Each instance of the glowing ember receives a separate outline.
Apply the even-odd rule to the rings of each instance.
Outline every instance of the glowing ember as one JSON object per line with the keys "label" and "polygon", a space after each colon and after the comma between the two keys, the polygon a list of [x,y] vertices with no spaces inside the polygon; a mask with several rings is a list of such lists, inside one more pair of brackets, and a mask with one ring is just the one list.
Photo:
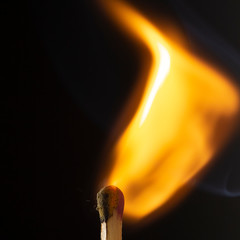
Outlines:
{"label": "glowing ember", "polygon": [[124,193],[126,200],[125,212],[128,216],[139,219],[151,213],[172,198],[176,192],[193,178],[210,160],[223,143],[230,130],[239,109],[239,97],[238,92],[225,76],[190,53],[174,42],[166,38],[162,33],[135,10],[126,4],[116,0],[103,1],[103,5],[111,16],[126,30],[145,44],[151,53],[152,63],[146,83],[145,90],[135,114],[131,121],[117,142],[113,150],[114,165],[109,176],[107,183],[118,186]]}

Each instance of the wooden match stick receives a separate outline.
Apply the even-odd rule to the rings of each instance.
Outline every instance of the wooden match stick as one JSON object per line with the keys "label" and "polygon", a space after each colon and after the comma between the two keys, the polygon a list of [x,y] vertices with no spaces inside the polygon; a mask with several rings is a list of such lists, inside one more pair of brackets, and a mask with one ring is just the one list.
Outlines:
{"label": "wooden match stick", "polygon": [[109,186],[102,188],[97,194],[97,209],[99,213],[101,224],[101,240],[122,240],[122,218],[124,206],[124,196],[120,189],[114,186]]}

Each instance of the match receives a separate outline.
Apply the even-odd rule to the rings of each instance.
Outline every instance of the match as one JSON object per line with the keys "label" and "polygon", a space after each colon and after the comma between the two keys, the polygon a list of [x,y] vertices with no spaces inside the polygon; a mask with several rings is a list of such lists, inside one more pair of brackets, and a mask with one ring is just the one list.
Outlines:
{"label": "match", "polygon": [[124,196],[121,190],[118,188],[114,186],[109,186],[102,188],[97,194],[97,209],[99,213],[101,225],[101,240],[122,240],[122,220],[124,205]]}

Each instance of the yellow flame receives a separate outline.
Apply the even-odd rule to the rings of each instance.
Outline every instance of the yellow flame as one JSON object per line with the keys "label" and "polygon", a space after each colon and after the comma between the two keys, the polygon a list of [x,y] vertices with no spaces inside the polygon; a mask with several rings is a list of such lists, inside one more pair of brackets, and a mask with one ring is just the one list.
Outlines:
{"label": "yellow flame", "polygon": [[108,184],[114,184],[122,190],[126,199],[125,212],[128,216],[139,219],[151,213],[164,204],[175,195],[177,191],[192,179],[209,161],[219,148],[229,132],[239,108],[239,95],[236,89],[225,76],[193,55],[177,44],[166,37],[154,26],[134,9],[127,4],[117,0],[103,1],[103,5],[111,16],[130,34],[144,43],[152,55],[152,62],[142,98],[134,116],[127,127],[118,140],[113,150],[114,164],[108,179]]}

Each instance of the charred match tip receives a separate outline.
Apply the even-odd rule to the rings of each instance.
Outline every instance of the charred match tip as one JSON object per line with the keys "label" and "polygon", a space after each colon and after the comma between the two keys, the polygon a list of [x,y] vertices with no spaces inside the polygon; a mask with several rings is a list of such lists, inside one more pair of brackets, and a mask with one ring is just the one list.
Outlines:
{"label": "charred match tip", "polygon": [[97,194],[97,209],[99,213],[101,222],[107,222],[110,217],[112,216],[114,211],[116,211],[119,217],[122,218],[124,206],[124,196],[121,190],[118,188],[114,186],[109,186],[102,188]]}

